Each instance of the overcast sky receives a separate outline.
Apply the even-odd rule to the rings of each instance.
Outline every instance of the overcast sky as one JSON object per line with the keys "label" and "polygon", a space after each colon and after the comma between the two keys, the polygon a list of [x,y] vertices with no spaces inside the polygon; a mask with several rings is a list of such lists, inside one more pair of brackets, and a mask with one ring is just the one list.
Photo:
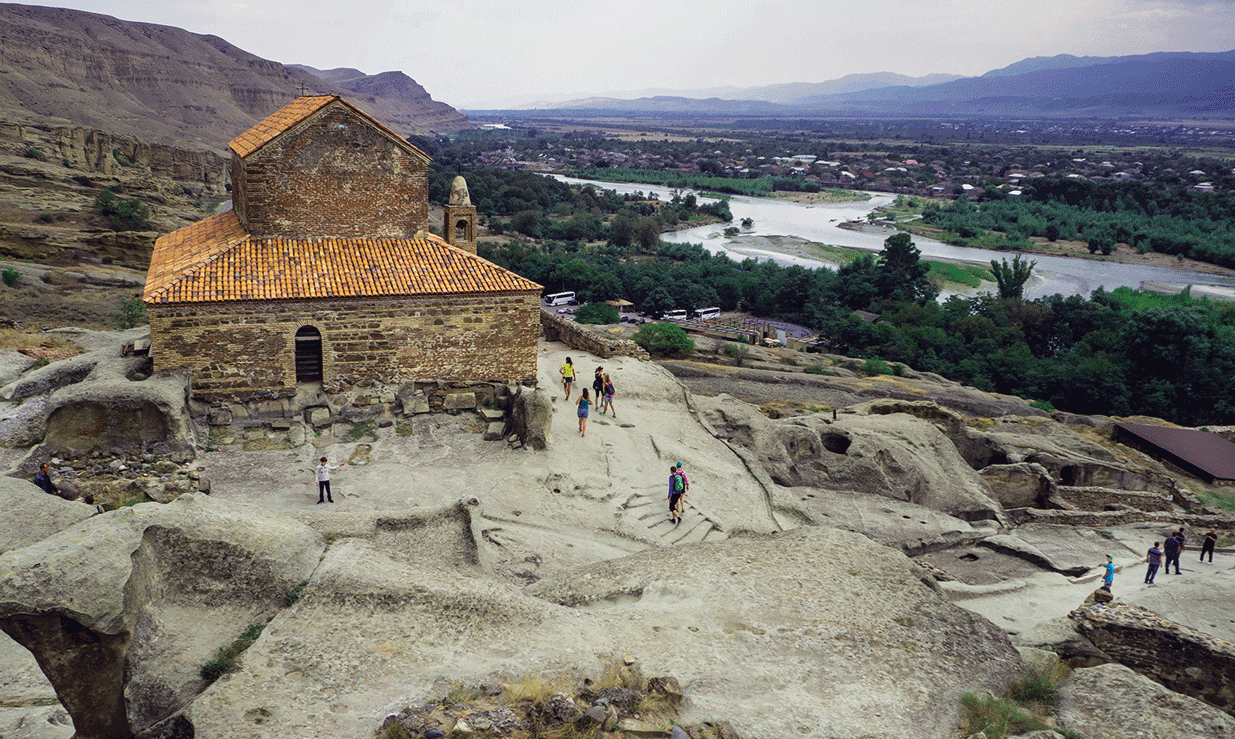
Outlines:
{"label": "overcast sky", "polygon": [[1109,56],[1165,51],[1224,51],[1235,48],[1235,0],[885,0],[873,3],[848,0],[382,0],[33,0],[32,4],[76,8],[129,20],[175,26],[197,33],[217,35],[247,51],[278,62],[306,64],[321,69],[352,66],[370,74],[399,69],[421,83],[434,98],[458,107],[478,107],[513,98],[549,99],[656,88],[681,89],[826,81],[852,73],[887,71],[916,76],[932,73],[975,75],[1030,57],[1063,54]]}

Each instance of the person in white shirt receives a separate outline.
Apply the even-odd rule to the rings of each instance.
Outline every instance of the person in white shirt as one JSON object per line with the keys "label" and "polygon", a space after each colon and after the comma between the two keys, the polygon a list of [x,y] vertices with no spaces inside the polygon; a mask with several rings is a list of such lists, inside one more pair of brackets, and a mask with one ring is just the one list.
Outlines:
{"label": "person in white shirt", "polygon": [[321,457],[319,466],[316,469],[316,478],[318,483],[319,493],[318,505],[324,502],[333,502],[331,495],[330,478],[330,472],[345,466],[345,462],[338,465],[329,465],[327,457]]}

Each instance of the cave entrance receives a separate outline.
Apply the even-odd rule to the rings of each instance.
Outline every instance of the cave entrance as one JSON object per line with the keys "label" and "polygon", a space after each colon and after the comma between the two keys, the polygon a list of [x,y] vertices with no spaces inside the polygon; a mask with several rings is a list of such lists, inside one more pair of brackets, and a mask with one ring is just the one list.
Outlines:
{"label": "cave entrance", "polygon": [[297,382],[316,382],[322,380],[322,338],[319,330],[311,326],[303,326],[296,332],[295,341],[295,366]]}

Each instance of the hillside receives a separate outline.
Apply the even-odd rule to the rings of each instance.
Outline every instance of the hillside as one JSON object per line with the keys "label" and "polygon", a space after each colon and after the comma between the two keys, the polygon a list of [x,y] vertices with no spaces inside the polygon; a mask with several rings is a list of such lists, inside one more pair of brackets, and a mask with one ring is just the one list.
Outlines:
{"label": "hillside", "polygon": [[444,103],[436,102],[410,78],[400,80],[391,98],[374,89],[358,100],[354,94],[308,73],[246,52],[215,36],[199,35],[173,27],[126,21],[103,15],[63,9],[3,4],[0,13],[0,118],[18,122],[74,124],[117,134],[136,135],[149,142],[221,151],[230,139],[296,97],[302,88],[312,92],[348,95],[354,103],[404,135],[453,131],[469,127],[466,117]]}

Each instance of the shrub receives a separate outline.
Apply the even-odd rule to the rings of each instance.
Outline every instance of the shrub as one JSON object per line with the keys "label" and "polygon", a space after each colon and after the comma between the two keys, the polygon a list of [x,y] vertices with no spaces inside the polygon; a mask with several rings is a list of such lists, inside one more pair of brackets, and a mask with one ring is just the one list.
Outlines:
{"label": "shrub", "polygon": [[594,325],[619,323],[620,317],[618,311],[614,306],[603,303],[590,303],[578,309],[575,314],[575,322],[582,324],[590,324]]}
{"label": "shrub", "polygon": [[1026,670],[1008,689],[1008,696],[1019,703],[1024,704],[1034,703],[1047,707],[1052,707],[1058,702],[1059,692],[1050,669]]}
{"label": "shrub", "polygon": [[269,622],[269,618],[266,622],[254,624],[249,627],[229,645],[220,648],[215,659],[202,666],[199,670],[200,676],[208,682],[212,682],[227,673],[237,669],[239,656],[255,642]]}
{"label": "shrub", "polygon": [[745,344],[730,343],[725,346],[725,354],[735,360],[736,366],[741,366],[748,357],[750,352],[750,346]]}
{"label": "shrub", "polygon": [[14,287],[20,279],[21,274],[18,270],[11,268],[5,268],[0,274],[0,278],[7,287]]}
{"label": "shrub", "polygon": [[892,370],[884,360],[872,357],[867,359],[858,370],[863,374],[869,376],[873,376],[891,374]]}
{"label": "shrub", "polygon": [[1034,408],[1040,410],[1050,413],[1055,411],[1056,409],[1050,401],[1040,400],[1033,400],[1029,405]]}
{"label": "shrub", "polygon": [[653,355],[664,356],[671,356],[688,355],[694,352],[694,342],[681,327],[670,323],[654,323],[641,326],[631,339]]}
{"label": "shrub", "polygon": [[119,310],[112,313],[111,317],[120,329],[126,329],[133,328],[139,324],[145,315],[146,311],[144,304],[139,297],[135,297],[123,301]]}
{"label": "shrub", "polygon": [[100,213],[108,218],[113,228],[118,231],[138,231],[153,230],[153,225],[149,219],[150,215],[149,208],[136,198],[118,198],[114,192],[105,188],[96,196],[95,207]]}
{"label": "shrub", "polygon": [[33,159],[39,161],[47,161],[48,157],[42,150],[36,147],[29,147],[22,153],[25,158]]}
{"label": "shrub", "polygon": [[813,365],[805,368],[804,372],[808,374],[830,376],[837,376],[838,373],[834,371],[818,365]]}

